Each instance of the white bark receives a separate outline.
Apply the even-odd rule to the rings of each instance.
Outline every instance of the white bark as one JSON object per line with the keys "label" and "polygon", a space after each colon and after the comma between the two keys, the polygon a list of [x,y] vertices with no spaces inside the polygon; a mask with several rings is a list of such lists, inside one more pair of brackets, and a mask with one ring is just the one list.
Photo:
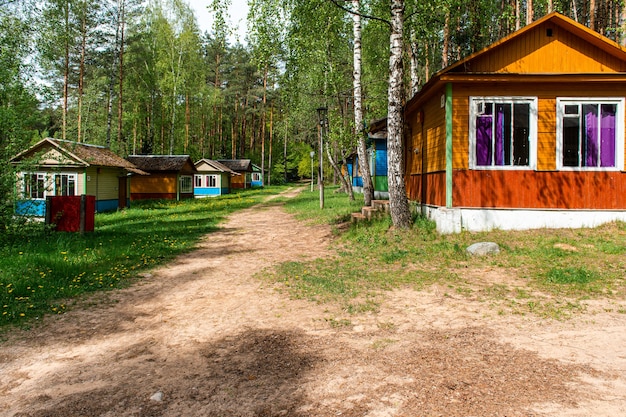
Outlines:
{"label": "white bark", "polygon": [[403,146],[404,123],[403,112],[403,69],[402,52],[404,8],[404,0],[391,0],[392,25],[390,39],[390,47],[391,51],[389,65],[388,116],[388,172],[390,207],[392,221],[395,227],[404,228],[409,228],[412,220],[407,197],[404,179]]}
{"label": "white bark", "polygon": [[355,130],[358,136],[357,146],[358,162],[359,169],[363,182],[364,206],[370,206],[374,196],[374,188],[370,172],[369,159],[367,155],[367,151],[363,121],[362,95],[361,76],[361,29],[360,0],[352,0],[353,12],[353,23],[354,45],[353,55],[354,63],[353,81],[354,83],[354,100]]}

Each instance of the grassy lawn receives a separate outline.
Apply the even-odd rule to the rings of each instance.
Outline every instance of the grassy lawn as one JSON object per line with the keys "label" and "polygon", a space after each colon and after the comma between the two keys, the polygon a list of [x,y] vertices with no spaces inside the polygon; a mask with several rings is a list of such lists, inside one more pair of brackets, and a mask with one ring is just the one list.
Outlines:
{"label": "grassy lawn", "polygon": [[263,189],[248,190],[214,198],[198,199],[179,202],[165,201],[134,202],[132,208],[114,213],[96,214],[94,232],[85,234],[53,232],[48,230],[41,224],[32,225],[18,240],[0,247],[0,329],[9,324],[24,324],[45,314],[57,314],[63,312],[72,299],[84,293],[127,286],[135,280],[140,272],[166,262],[175,256],[192,249],[203,235],[215,230],[228,213],[256,204],[265,196],[276,193],[285,187],[267,187]]}
{"label": "grassy lawn", "polygon": [[[572,229],[521,231],[500,231],[438,235],[434,223],[418,216],[411,231],[395,230],[388,218],[350,226],[347,231],[341,232],[337,244],[337,257],[309,262],[292,262],[284,264],[269,278],[282,283],[293,296],[324,302],[340,302],[348,312],[377,309],[377,297],[382,291],[403,286],[419,289],[434,285],[442,286],[448,296],[464,296],[487,303],[502,313],[526,314],[530,313],[546,317],[563,318],[584,309],[583,300],[598,298],[622,300],[626,297],[626,224],[613,223],[594,229]],[[320,210],[317,192],[306,191],[297,198],[287,202],[287,209],[310,222],[336,224],[346,220],[349,212],[358,211],[359,203],[350,203],[345,195],[332,193],[332,189],[326,193],[325,210]],[[480,241],[491,241],[500,244],[501,254],[484,257],[471,257],[466,252],[467,246]],[[617,307],[616,311],[626,313],[623,307]]]}

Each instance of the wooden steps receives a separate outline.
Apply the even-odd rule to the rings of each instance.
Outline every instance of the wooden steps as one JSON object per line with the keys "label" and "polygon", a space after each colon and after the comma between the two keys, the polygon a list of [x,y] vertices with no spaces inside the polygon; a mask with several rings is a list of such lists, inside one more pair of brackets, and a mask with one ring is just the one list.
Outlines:
{"label": "wooden steps", "polygon": [[389,213],[389,200],[372,200],[372,205],[362,207],[361,212],[356,213],[352,213],[351,218],[352,223],[356,223],[362,221],[370,221],[375,218],[385,215]]}

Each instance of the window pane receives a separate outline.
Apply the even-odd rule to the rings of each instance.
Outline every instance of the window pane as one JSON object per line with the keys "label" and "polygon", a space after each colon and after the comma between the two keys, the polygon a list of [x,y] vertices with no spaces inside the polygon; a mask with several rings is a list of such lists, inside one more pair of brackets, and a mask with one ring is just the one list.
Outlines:
{"label": "window pane", "polygon": [[488,115],[477,116],[476,125],[476,164],[480,166],[487,166],[491,165],[492,139],[492,116]]}
{"label": "window pane", "polygon": [[567,117],[563,119],[563,166],[567,166],[574,167],[579,166],[579,154],[580,140],[579,136],[580,132],[580,122],[578,117]]}
{"label": "window pane", "polygon": [[514,107],[513,142],[513,165],[526,166],[530,163],[530,148],[529,144],[530,140],[530,105],[525,103],[523,104],[515,104]]}
{"label": "window pane", "polygon": [[613,104],[601,104],[601,111],[600,134],[600,148],[601,146],[600,165],[603,167],[615,167],[616,165],[615,151],[616,147],[616,122],[615,118],[617,107],[617,105]]}
{"label": "window pane", "polygon": [[581,157],[582,166],[593,167],[598,166],[598,156],[599,152],[598,139],[598,104],[585,104],[583,107],[583,113],[584,117],[583,121],[584,125],[584,137],[583,135],[584,145],[581,150],[582,152],[582,159]]}
{"label": "window pane", "polygon": [[506,165],[510,165],[511,137],[510,127],[511,125],[511,104],[496,104],[496,117],[495,140],[495,159],[494,163],[499,166]]}
{"label": "window pane", "polygon": [[579,107],[578,105],[565,105],[565,114],[570,115],[578,115],[578,111]]}

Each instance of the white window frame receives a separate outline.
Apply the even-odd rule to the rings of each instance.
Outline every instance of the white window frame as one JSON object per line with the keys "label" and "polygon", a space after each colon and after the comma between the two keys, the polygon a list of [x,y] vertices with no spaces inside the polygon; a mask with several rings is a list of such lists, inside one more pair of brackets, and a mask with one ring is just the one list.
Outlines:
{"label": "white window frame", "polygon": [[[556,162],[557,170],[564,171],[622,171],[624,168],[624,111],[625,99],[622,97],[557,97],[556,104]],[[615,149],[615,167],[588,167],[584,166],[580,167],[563,166],[563,121],[565,105],[572,104],[586,104],[584,103],[603,104],[617,104],[616,116]]]}
{"label": "white window frame", "polygon": [[[469,169],[476,170],[512,170],[516,171],[523,170],[535,170],[537,165],[537,143],[538,109],[538,97],[516,96],[469,96],[469,133],[468,137],[469,147]],[[484,103],[487,102],[501,104],[516,104],[525,103],[529,104],[529,165],[509,165],[503,166],[491,165],[489,166],[477,165],[476,146],[476,119],[479,103]]]}
{"label": "white window frame", "polygon": [[[68,181],[73,182],[74,193],[69,195],[78,195],[78,173],[69,173],[65,172],[57,173],[43,172],[39,171],[37,172],[21,172],[21,179],[22,183],[21,188],[21,194],[23,198],[35,200],[43,200],[50,196],[61,196],[61,190],[57,190],[56,183],[57,177],[67,177]],[[43,193],[43,197],[32,198],[31,195],[26,195],[26,190],[25,190],[27,178],[32,175],[37,175],[37,180],[42,179],[44,184]]]}
{"label": "white window frame", "polygon": [[[57,196],[70,195],[77,195],[78,188],[77,173],[53,173],[51,176],[51,181],[53,189],[53,195]],[[62,190],[57,190],[56,181],[58,177],[67,177],[68,185],[70,181],[73,182],[74,194],[62,194]]]}
{"label": "white window frame", "polygon": [[203,176],[201,175],[196,175],[198,174],[194,175],[194,188],[202,188],[202,182]]}
{"label": "white window frame", "polygon": [[261,181],[261,175],[262,174],[255,172],[251,174],[251,180],[256,182]]}
{"label": "white window frame", "polygon": [[179,178],[179,185],[180,193],[192,193],[193,191],[193,181],[192,176],[186,175],[181,175]]}
{"label": "white window frame", "polygon": [[[218,180],[217,175],[206,175],[205,182],[206,187],[209,188],[217,188],[218,186]],[[210,184],[213,183],[213,185]]]}

